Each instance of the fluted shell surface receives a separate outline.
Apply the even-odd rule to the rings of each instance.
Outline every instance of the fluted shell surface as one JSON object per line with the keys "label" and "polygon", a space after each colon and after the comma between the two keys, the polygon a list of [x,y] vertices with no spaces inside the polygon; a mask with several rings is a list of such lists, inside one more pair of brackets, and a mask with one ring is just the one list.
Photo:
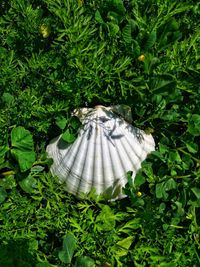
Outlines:
{"label": "fluted shell surface", "polygon": [[76,110],[75,113],[80,119],[82,123],[78,136],[74,143],[68,144],[62,140],[61,136],[54,139],[47,147],[47,152],[49,157],[53,158],[53,163],[51,167],[51,173],[59,178],[66,186],[66,190],[74,195],[81,196],[81,194],[90,192],[93,187],[98,195],[103,193],[108,199],[115,199],[123,197],[122,188],[127,182],[127,171],[133,171],[133,179],[137,172],[141,167],[141,163],[151,151],[155,150],[155,145],[153,137],[149,134],[145,134],[142,130],[134,127],[123,118],[116,113],[114,107],[108,107],[98,106],[93,109],[87,108]]}

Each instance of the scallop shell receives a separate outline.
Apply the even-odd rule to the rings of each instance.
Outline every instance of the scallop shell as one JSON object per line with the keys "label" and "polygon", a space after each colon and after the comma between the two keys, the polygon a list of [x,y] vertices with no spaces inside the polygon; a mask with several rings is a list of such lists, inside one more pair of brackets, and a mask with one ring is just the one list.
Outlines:
{"label": "scallop shell", "polygon": [[[125,197],[122,193],[122,188],[127,182],[127,172],[132,171],[133,180],[137,172],[141,167],[141,163],[151,151],[154,151],[155,147],[154,139],[150,134],[146,134],[141,130],[132,126],[124,117],[120,115],[120,106],[109,107],[97,106],[94,108],[84,108],[75,110],[74,115],[78,116],[82,123],[77,139],[71,144],[66,143],[60,136],[51,141],[47,148],[47,152],[49,157],[53,158],[53,163],[50,170],[53,175],[58,176],[59,180],[65,184],[67,191],[75,195],[80,196],[84,193],[89,193],[94,187],[97,194],[103,194],[109,199],[115,199]],[[127,114],[129,119],[130,121],[130,114]]]}

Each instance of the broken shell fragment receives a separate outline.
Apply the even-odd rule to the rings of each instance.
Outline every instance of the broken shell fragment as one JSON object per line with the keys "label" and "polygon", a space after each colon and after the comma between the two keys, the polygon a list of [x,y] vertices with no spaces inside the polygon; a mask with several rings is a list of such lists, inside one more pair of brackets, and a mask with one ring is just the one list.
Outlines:
{"label": "broken shell fragment", "polygon": [[125,197],[121,191],[127,182],[127,172],[132,171],[133,180],[140,167],[142,162],[147,156],[151,152],[155,150],[155,144],[152,136],[139,129],[134,127],[130,124],[123,117],[116,113],[116,110],[120,111],[122,109],[118,106],[111,107],[97,106],[94,108],[84,108],[75,110],[73,114],[79,117],[82,123],[77,139],[71,144],[66,143],[60,136],[51,141],[47,148],[47,152],[49,157],[53,158],[53,163],[50,170],[53,175],[58,177],[60,181],[64,183],[67,191],[75,195],[80,196],[84,193],[88,193],[94,188],[97,194],[103,194],[106,198],[111,200]]}

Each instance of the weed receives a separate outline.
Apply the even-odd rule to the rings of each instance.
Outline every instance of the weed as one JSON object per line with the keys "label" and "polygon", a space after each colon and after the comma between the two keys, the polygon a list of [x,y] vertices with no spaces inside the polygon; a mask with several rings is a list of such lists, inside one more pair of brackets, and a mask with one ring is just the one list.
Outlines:
{"label": "weed", "polygon": [[[200,222],[199,218],[200,204],[200,176],[199,141],[200,131],[199,98],[200,92],[198,80],[200,39],[199,22],[199,4],[192,0],[171,2],[167,0],[152,1],[113,0],[99,1],[87,0],[46,0],[28,1],[16,0],[6,1],[0,2],[0,59],[1,63],[0,82],[0,212],[0,266],[34,266],[38,267],[57,266],[166,266],[177,266],[198,267],[200,263]],[[124,190],[128,198],[108,204],[92,195],[88,200],[77,199],[63,190],[57,179],[49,174],[50,161],[46,158],[45,147],[54,136],[61,134],[67,142],[73,142],[76,136],[79,123],[71,114],[74,109],[82,106],[91,107],[97,104],[107,105],[124,104],[131,107],[134,125],[153,134],[157,145],[156,149],[143,164],[133,183],[128,172],[128,182]]]}

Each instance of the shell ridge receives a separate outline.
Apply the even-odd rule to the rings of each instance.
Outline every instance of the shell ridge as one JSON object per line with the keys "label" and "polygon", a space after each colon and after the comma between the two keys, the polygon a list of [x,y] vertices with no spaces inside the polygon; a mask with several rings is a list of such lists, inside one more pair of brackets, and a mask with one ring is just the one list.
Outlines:
{"label": "shell ridge", "polygon": [[[70,165],[72,166],[65,166],[66,170],[66,175],[72,174],[71,175],[77,180],[81,180],[79,179],[84,178],[78,173],[76,172],[78,171],[73,171],[74,167],[74,164]],[[81,151],[81,145],[83,145],[84,135],[84,133],[86,133],[88,129],[84,129],[84,131],[82,128],[82,132],[83,130],[84,132],[82,136],[79,140],[79,145],[76,149],[78,154],[79,151]],[[74,144],[72,144],[71,148],[73,151],[74,147]],[[74,159],[73,163],[75,163],[76,159],[76,157],[74,157]],[[89,130],[90,132],[90,129]]]}
{"label": "shell ridge", "polygon": [[[111,162],[111,166],[112,172],[115,177],[115,174],[114,164],[111,154],[111,147],[108,145],[107,147],[109,155],[109,158]],[[114,177],[112,176],[113,177],[109,177],[112,182],[114,179]],[[110,182],[109,183],[110,185]]]}
{"label": "shell ridge", "polygon": [[[107,128],[103,127],[103,131],[102,140],[104,140],[104,135],[106,138],[107,141],[108,139],[108,144],[105,142],[104,146],[102,143],[102,151],[104,151],[104,153],[101,153],[106,155],[105,151],[107,151],[109,155],[109,157],[107,160],[107,158],[104,157],[102,161],[104,164],[106,170],[106,166],[108,166],[108,159],[110,162],[111,162],[112,172],[113,174],[115,171],[116,170],[112,167],[117,164],[113,161],[112,160],[111,153],[111,149],[114,149],[116,153],[116,146],[114,141],[112,141],[111,136],[114,131],[115,131],[116,127],[116,122],[113,127],[111,127],[112,125],[110,121],[108,119],[107,124],[108,124]],[[114,180],[115,182],[115,175],[106,174],[104,170],[104,185],[105,183],[104,189],[108,187]],[[107,178],[107,183],[106,181]],[[105,161],[106,159],[106,163]]]}
{"label": "shell ridge", "polygon": [[[93,158],[93,164],[91,180],[91,187],[92,189],[95,185],[96,167],[96,163],[98,154],[97,149],[97,141],[98,131],[97,126],[98,112],[95,117],[95,112],[93,112],[93,117],[94,117],[92,121],[93,122],[88,122],[93,124],[93,129],[94,141],[93,145],[94,143]],[[98,182],[97,183],[98,185]],[[98,191],[98,188],[97,189]]]}
{"label": "shell ridge", "polygon": [[115,146],[114,142],[112,140],[110,135],[112,134],[105,132],[110,130],[106,129],[104,129],[103,135],[104,133],[104,135],[110,143],[114,146]]}
{"label": "shell ridge", "polygon": [[[121,163],[121,159],[120,159],[118,154],[117,151],[116,141],[115,139],[111,142],[108,142],[108,146],[110,149],[110,157],[112,160],[112,167],[113,175],[114,176],[110,177],[111,181],[115,181],[117,179],[114,177],[118,177],[119,173],[123,172],[123,168],[120,163]],[[109,122],[111,125],[112,126],[111,122]],[[110,139],[108,140],[110,141]],[[114,142],[114,146],[113,144]],[[115,122],[116,124],[116,121]]]}
{"label": "shell ridge", "polygon": [[[143,141],[141,143],[141,138],[138,140],[136,136],[136,140],[140,143],[138,144],[137,142],[137,146],[139,145],[141,146],[142,144],[142,150],[145,150],[148,155],[152,150],[153,148],[154,150],[154,142],[149,142],[147,143],[146,136],[146,134],[141,130],[137,128],[135,128],[139,130],[137,131],[140,131],[140,136],[144,136],[142,137]],[[142,162],[143,158],[141,156],[136,153],[136,154]],[[147,144],[149,145],[150,145],[150,149],[145,149],[147,148]],[[132,147],[134,149],[131,143],[130,144]],[[136,127],[131,126],[134,128]],[[128,140],[128,135],[127,138]],[[153,141],[153,138],[152,139]]]}
{"label": "shell ridge", "polygon": [[[79,182],[77,188],[77,193],[78,195],[80,191],[81,193],[81,188],[83,188],[82,184],[84,183],[82,182],[86,182],[82,179],[79,179]],[[84,173],[84,169],[87,164],[86,160],[87,162],[87,157],[85,157],[85,160],[81,162],[83,163],[82,168],[82,175]],[[86,155],[88,154],[89,146],[88,144],[85,152]],[[87,190],[87,187],[84,191],[85,194]],[[88,141],[87,138],[86,140]],[[81,173],[80,176],[81,178]]]}
{"label": "shell ridge", "polygon": [[[73,191],[74,189],[76,192],[76,194],[78,194],[81,187],[83,173],[85,163],[86,165],[87,156],[86,158],[88,147],[88,139],[83,137],[85,137],[85,135],[83,134],[80,139],[81,141],[78,147],[77,148],[73,163],[73,165],[71,168],[71,170],[75,170],[74,169],[77,171],[73,171],[73,179],[71,179],[71,183],[73,187]],[[74,175],[75,173],[76,175],[76,176]],[[79,152],[81,151],[82,153]]]}
{"label": "shell ridge", "polygon": [[[132,145],[128,137],[129,136],[124,135],[121,139],[119,143],[122,146],[119,148],[123,149],[123,152],[122,151],[121,154],[124,153],[123,154],[125,158],[126,156],[126,160],[124,160],[125,164],[124,169],[125,172],[132,171],[135,173],[137,172],[137,170],[142,166],[139,163],[141,159],[141,158],[137,153],[135,149]],[[134,159],[134,158],[131,157],[131,154],[129,150],[130,146],[133,151],[135,156],[137,159],[136,163]],[[119,131],[122,131],[121,127],[119,127]],[[120,153],[117,154],[121,155],[120,154]],[[128,161],[127,159],[128,157]],[[123,160],[122,161],[123,163]]]}
{"label": "shell ridge", "polygon": [[[102,141],[102,148],[104,152],[105,156],[103,157],[104,173],[104,179],[105,183],[104,188],[106,189],[111,184],[114,179],[113,175],[111,175],[111,172],[114,173],[114,167],[113,169],[114,164],[112,160],[111,153],[111,147],[112,149],[114,148],[113,143],[107,143],[107,139],[108,140],[106,135],[104,131],[102,138],[103,141],[104,139],[104,145]],[[110,167],[111,165],[111,170],[107,167]],[[105,135],[106,139],[104,138],[103,138]],[[108,171],[109,169],[109,173]]]}
{"label": "shell ridge", "polygon": [[[60,166],[63,166],[63,168],[61,169],[65,170],[66,168],[65,175],[66,177],[69,173],[69,171],[67,170],[73,169],[77,158],[77,151],[79,151],[81,145],[83,145],[82,139],[85,137],[81,136],[83,137],[76,139],[74,143],[72,145],[71,143],[70,149],[66,151],[65,155],[63,157],[61,163],[60,161]],[[65,163],[67,158],[68,158],[67,165],[67,166],[63,163]],[[76,153],[72,154],[73,149]]]}
{"label": "shell ridge", "polygon": [[[101,125],[96,124],[96,129],[95,127],[96,135],[96,139],[95,152],[94,167],[95,165],[94,171],[93,184],[92,184],[94,187],[94,183],[97,178],[97,182],[99,185],[103,184],[102,169],[102,153],[101,146],[102,138],[102,133],[104,130]],[[98,118],[99,120],[99,117]]]}
{"label": "shell ridge", "polygon": [[144,133],[145,135],[144,136],[145,142],[151,153],[152,149],[155,150],[155,143],[153,138],[152,135],[148,135]]}
{"label": "shell ridge", "polygon": [[[130,145],[128,141],[124,135],[124,138],[121,139],[120,146],[121,144],[120,149],[124,150],[123,151],[123,155],[126,156],[126,160],[124,161],[126,165],[126,167],[124,167],[125,171],[130,171],[125,169],[129,168],[128,167],[129,164],[131,169],[131,171],[133,167],[135,172],[137,168],[136,169],[136,164],[133,163],[133,159],[131,157],[130,152],[125,148],[128,147],[129,149]],[[132,148],[134,151],[134,153],[137,157],[137,154],[136,154],[134,149]]]}
{"label": "shell ridge", "polygon": [[[122,136],[121,138],[117,139],[113,139],[114,144],[116,152],[116,154],[118,157],[118,162],[120,163],[119,165],[121,168],[122,169],[118,172],[124,172],[126,168],[124,162],[123,164],[122,155],[123,157],[122,153],[119,153],[119,149],[117,144],[116,143],[118,140],[120,144],[123,138]],[[110,133],[111,137],[112,135],[116,130],[117,129],[119,129],[116,126],[116,121],[114,125],[114,126]],[[114,180],[118,180],[118,176],[117,175],[115,179],[114,177]]]}
{"label": "shell ridge", "polygon": [[89,186],[89,183],[91,188],[91,186],[93,177],[94,173],[93,175],[93,170],[92,166],[94,165],[95,152],[94,148],[96,147],[94,146],[95,140],[95,136],[94,133],[91,137],[91,142],[88,142],[88,151],[87,149],[88,159],[87,157],[88,161],[87,163],[84,167],[83,172],[83,180],[85,181],[86,177],[88,177],[87,182]]}
{"label": "shell ridge", "polygon": [[107,147],[105,143],[104,145],[104,140],[103,136],[105,135],[101,135],[101,151],[105,153],[101,153],[102,157],[102,175],[103,173],[102,177],[103,185],[103,190],[105,190],[107,182],[106,181],[106,176],[105,171],[106,167],[104,162],[105,158],[104,154],[105,155],[106,155],[105,151]]}
{"label": "shell ridge", "polygon": [[[129,134],[127,137],[125,134],[124,138],[127,143],[130,148],[131,146],[131,148],[138,159],[139,160],[141,160],[140,155],[138,155],[138,154],[135,149],[135,148],[132,144],[133,139],[132,141],[129,140]],[[131,135],[132,140],[133,138]],[[134,128],[133,125],[132,127]],[[135,135],[134,138],[135,140]],[[136,167],[135,169],[137,169]]]}
{"label": "shell ridge", "polygon": [[[136,173],[141,167],[141,163],[139,162],[143,161],[150,152],[150,150],[151,152],[153,148],[154,150],[154,146],[153,147],[151,142],[151,146],[150,149],[146,149],[147,145],[146,147],[146,142],[144,141],[146,141],[144,137],[145,135],[145,133],[142,133],[144,132],[137,128],[136,129],[141,132],[140,135],[143,135],[143,140],[144,140],[141,144],[140,142],[141,149],[140,153],[141,152],[140,156],[138,153],[137,153],[135,149],[132,145],[132,144],[129,140],[128,136],[125,135],[125,140],[126,140],[128,145],[131,146],[131,147],[138,159],[136,163],[134,165],[133,160],[132,158],[132,165],[135,170]],[[127,153],[128,156],[131,156],[129,155],[131,154]],[[131,126],[134,128],[136,127]],[[126,145],[123,146],[126,147]],[[139,141],[138,138],[137,140]],[[153,144],[154,145],[154,141]]]}
{"label": "shell ridge", "polygon": [[[84,137],[83,136],[79,138],[71,145],[71,147],[70,148],[63,157],[63,158],[59,165],[60,169],[60,173],[63,177],[62,180],[66,182],[67,186],[73,188],[70,190],[74,191],[73,187],[76,185],[76,181],[80,180],[79,169],[78,170],[76,174],[76,176],[73,170],[76,167],[74,166],[76,163],[78,155],[80,157],[78,152],[83,145],[84,147],[84,143],[83,141]],[[71,176],[75,178],[76,179],[67,179],[68,175],[69,177]],[[73,154],[70,152],[72,151],[76,152]],[[68,162],[67,163],[67,164],[64,163]]]}
{"label": "shell ridge", "polygon": [[124,126],[126,130],[127,128],[128,133],[130,134],[130,133],[134,135],[134,136],[138,143],[139,141],[140,145],[144,140],[144,138],[143,131],[142,131],[138,128],[133,126],[133,125],[130,124],[130,125],[126,122],[125,121],[126,126]]}

